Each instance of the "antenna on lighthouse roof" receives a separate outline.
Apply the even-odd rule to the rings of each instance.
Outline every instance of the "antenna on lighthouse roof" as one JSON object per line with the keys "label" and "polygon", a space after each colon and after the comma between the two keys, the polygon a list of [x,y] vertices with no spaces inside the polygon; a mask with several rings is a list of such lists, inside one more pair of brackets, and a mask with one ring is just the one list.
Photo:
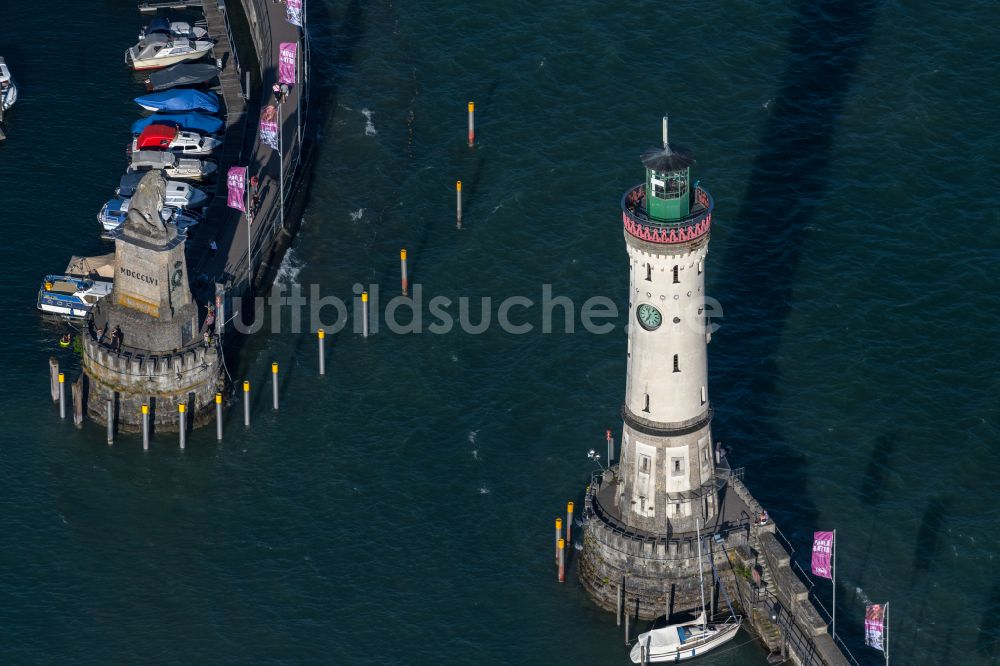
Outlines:
{"label": "antenna on lighthouse roof", "polygon": [[670,149],[668,139],[668,116],[664,115],[662,119],[662,135],[664,150],[665,154],[670,154]]}

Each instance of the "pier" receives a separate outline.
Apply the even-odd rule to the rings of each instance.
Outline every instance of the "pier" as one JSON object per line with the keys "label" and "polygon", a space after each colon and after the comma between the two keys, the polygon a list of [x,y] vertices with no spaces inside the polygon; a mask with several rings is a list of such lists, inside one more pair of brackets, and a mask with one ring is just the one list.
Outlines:
{"label": "pier", "polygon": [[[302,29],[286,20],[286,5],[262,0],[205,0],[199,3],[145,2],[139,6],[143,13],[162,9],[201,8],[214,46],[211,56],[220,64],[219,91],[225,105],[224,144],[219,156],[213,197],[203,220],[187,239],[127,225],[116,243],[115,288],[112,297],[94,307],[84,331],[84,367],[88,380],[87,413],[101,424],[112,414],[118,429],[135,432],[149,418],[156,429],[178,430],[184,413],[186,428],[208,424],[217,410],[217,395],[230,392],[223,368],[223,342],[234,338],[223,334],[226,324],[253,304],[253,291],[267,286],[298,227],[306,181],[308,122],[308,47],[304,11]],[[231,166],[244,166],[259,185],[252,217],[227,206],[226,174]],[[271,90],[278,73],[278,45],[283,42],[297,43],[296,80],[279,104]],[[257,137],[260,112],[270,104],[279,108],[280,150],[274,150]],[[239,13],[249,43],[237,45],[231,12]]]}

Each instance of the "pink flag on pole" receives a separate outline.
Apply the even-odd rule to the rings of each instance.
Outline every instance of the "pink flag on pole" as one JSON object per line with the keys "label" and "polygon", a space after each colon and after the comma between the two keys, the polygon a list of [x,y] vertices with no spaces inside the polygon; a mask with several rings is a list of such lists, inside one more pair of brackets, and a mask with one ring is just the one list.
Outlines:
{"label": "pink flag on pole", "polygon": [[831,562],[834,534],[832,531],[818,531],[814,533],[814,540],[812,552],[812,574],[823,578],[832,579]]}
{"label": "pink flag on pole", "polygon": [[865,645],[884,651],[883,638],[884,634],[885,604],[871,604],[866,606],[866,610],[864,623]]}
{"label": "pink flag on pole", "polygon": [[245,201],[245,195],[247,167],[240,167],[236,166],[229,169],[227,176],[227,205],[232,208],[246,212]]}
{"label": "pink flag on pole", "polygon": [[259,131],[262,142],[271,148],[277,150],[279,146],[278,135],[277,110],[274,105],[270,105],[261,110]]}
{"label": "pink flag on pole", "polygon": [[297,26],[302,27],[302,0],[286,0],[286,18],[289,23]]}
{"label": "pink flag on pole", "polygon": [[279,83],[288,84],[295,84],[296,72],[296,60],[297,42],[282,42],[279,46]]}

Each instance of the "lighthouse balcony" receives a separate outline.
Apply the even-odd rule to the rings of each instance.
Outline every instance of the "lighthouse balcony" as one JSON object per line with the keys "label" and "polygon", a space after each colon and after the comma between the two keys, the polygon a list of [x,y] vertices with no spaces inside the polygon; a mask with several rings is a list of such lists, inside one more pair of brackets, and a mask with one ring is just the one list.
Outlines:
{"label": "lighthouse balcony", "polygon": [[695,188],[690,214],[682,219],[671,221],[661,221],[649,217],[646,206],[645,184],[639,184],[626,192],[622,198],[622,216],[625,229],[628,234],[640,240],[660,244],[675,244],[691,242],[707,235],[710,229],[714,202],[710,194],[701,187]]}

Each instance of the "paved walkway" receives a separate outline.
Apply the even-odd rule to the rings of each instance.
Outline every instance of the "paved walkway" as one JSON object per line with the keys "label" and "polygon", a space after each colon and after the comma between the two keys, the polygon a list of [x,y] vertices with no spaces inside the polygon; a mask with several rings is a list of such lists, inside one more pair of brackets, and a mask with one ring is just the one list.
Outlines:
{"label": "paved walkway", "polygon": [[[196,296],[204,304],[212,291],[211,284],[231,279],[233,285],[238,285],[246,279],[248,264],[248,247],[253,248],[253,268],[258,267],[271,239],[280,227],[279,154],[258,139],[258,123],[261,109],[276,102],[271,88],[277,80],[278,50],[280,42],[299,42],[299,57],[303,58],[300,28],[287,22],[285,4],[269,0],[244,0],[252,30],[254,13],[261,33],[262,52],[258,53],[261,70],[261,85],[258,97],[244,104],[240,82],[244,74],[237,70],[223,15],[218,8],[218,0],[202,0],[211,36],[216,40],[215,57],[224,59],[224,67],[220,80],[227,110],[224,152],[219,161],[216,195],[188,250],[189,271],[196,283],[199,277],[208,284]],[[259,177],[259,202],[248,234],[246,216],[226,205],[226,174],[230,166],[249,165],[249,175]],[[281,106],[286,196],[289,191],[298,148],[297,113],[301,85],[290,86],[289,94]],[[209,249],[212,239],[218,244],[218,252]],[[241,0],[228,0],[232,4]]]}

